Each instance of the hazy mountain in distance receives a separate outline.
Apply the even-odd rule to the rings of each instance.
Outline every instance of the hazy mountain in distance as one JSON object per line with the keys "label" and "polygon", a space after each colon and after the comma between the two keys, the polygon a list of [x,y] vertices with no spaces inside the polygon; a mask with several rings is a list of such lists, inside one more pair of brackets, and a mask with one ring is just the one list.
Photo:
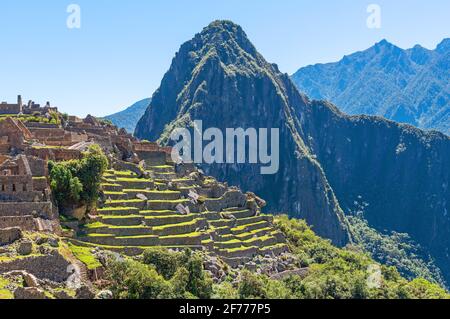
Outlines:
{"label": "hazy mountain in distance", "polygon": [[151,101],[150,97],[137,102],[131,106],[120,112],[104,117],[104,118],[109,120],[115,125],[121,128],[125,128],[129,133],[133,133],[135,129],[137,123],[142,116],[149,105]]}
{"label": "hazy mountain in distance", "polygon": [[384,40],[364,51],[345,56],[340,62],[332,63],[311,65],[300,69],[292,77],[300,91],[315,99],[321,99],[330,101],[337,105],[343,112],[350,114],[360,114],[377,115],[403,123],[407,123],[425,129],[436,129],[450,135],[450,39],[444,39],[435,50],[429,50],[421,46],[417,45],[410,49],[404,50]]}

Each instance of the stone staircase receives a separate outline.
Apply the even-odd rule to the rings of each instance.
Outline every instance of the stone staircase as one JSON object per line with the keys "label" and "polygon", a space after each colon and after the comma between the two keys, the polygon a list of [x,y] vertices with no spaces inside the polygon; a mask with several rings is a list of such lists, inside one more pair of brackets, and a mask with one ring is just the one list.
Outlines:
{"label": "stone staircase", "polygon": [[[173,165],[150,166],[147,174],[152,178],[140,178],[137,174],[130,171],[109,170],[105,173],[102,186],[105,200],[103,206],[98,211],[98,216],[95,222],[85,225],[75,241],[79,244],[90,246],[100,246],[111,250],[140,255],[147,247],[165,247],[175,249],[189,248],[194,249],[206,249],[220,256],[233,267],[243,264],[257,255],[277,255],[289,250],[282,234],[275,229],[272,223],[274,217],[266,215],[259,215],[251,209],[246,196],[236,189],[228,189],[220,198],[209,198],[210,185],[186,176],[178,176]],[[195,191],[202,198],[196,203],[188,198],[189,191]],[[180,204],[190,210],[184,214],[180,213],[176,208]]]}

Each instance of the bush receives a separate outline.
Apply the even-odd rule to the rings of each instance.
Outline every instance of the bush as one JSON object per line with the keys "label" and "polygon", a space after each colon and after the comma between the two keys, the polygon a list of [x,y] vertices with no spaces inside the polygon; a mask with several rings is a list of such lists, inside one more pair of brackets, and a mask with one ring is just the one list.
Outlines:
{"label": "bush", "polygon": [[159,274],[160,274],[167,280],[173,277],[177,270],[179,265],[180,257],[178,253],[172,253],[165,249],[159,248],[151,248],[144,251],[143,262],[148,265],[153,265]]}
{"label": "bush", "polygon": [[129,260],[129,261],[112,262],[109,266],[107,276],[111,283],[110,288],[116,298],[121,299],[154,299],[169,298],[173,297],[173,291],[169,282],[165,281],[163,277],[158,274],[155,269],[138,262]]}

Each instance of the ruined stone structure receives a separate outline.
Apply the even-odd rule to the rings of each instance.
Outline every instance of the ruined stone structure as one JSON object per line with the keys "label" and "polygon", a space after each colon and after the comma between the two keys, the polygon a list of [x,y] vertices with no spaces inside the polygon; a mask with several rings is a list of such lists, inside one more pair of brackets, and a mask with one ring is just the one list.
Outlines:
{"label": "ruined stone structure", "polygon": [[32,139],[33,137],[32,133],[28,129],[20,120],[8,117],[0,122],[0,152],[3,154],[7,154],[11,152],[15,152],[24,150],[26,146],[26,141]]}
{"label": "ruined stone structure", "polygon": [[0,105],[0,115],[8,115],[29,114],[33,114],[38,113],[43,115],[50,112],[58,112],[58,109],[55,107],[51,107],[50,102],[47,102],[45,106],[41,108],[40,104],[36,104],[35,102],[30,100],[27,105],[23,105],[22,98],[19,94],[17,98],[17,103],[10,104],[6,102],[2,102]]}
{"label": "ruined stone structure", "polygon": [[50,200],[50,192],[47,181],[46,176],[39,176],[33,175],[33,172],[38,173],[46,173],[46,163],[36,158],[29,158],[24,155],[19,155],[15,157],[6,157],[0,165],[0,228],[19,227],[25,230],[36,230],[36,218],[51,219],[54,217],[52,204]]}

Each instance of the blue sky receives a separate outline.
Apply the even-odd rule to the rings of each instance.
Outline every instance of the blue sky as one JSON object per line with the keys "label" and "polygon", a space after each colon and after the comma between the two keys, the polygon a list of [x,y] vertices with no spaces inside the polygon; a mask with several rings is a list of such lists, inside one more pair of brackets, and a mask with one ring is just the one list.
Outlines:
{"label": "blue sky", "polygon": [[[214,19],[229,19],[241,25],[261,53],[271,62],[277,63],[283,72],[293,73],[300,67],[310,64],[340,60],[343,55],[364,49],[384,38],[405,49],[418,43],[432,50],[444,38],[450,36],[450,0],[370,0],[310,0],[239,0],[216,1],[206,0],[69,0],[0,0],[0,100],[14,101],[20,92],[26,100],[31,99],[43,103],[48,100],[65,112],[83,116],[87,114],[104,115],[116,112],[138,100],[150,96],[157,88],[175,53],[181,45]],[[81,9],[81,29],[68,29],[66,25],[68,4],[77,3]],[[377,3],[381,9],[381,29],[369,29],[366,24],[368,4]]]}

